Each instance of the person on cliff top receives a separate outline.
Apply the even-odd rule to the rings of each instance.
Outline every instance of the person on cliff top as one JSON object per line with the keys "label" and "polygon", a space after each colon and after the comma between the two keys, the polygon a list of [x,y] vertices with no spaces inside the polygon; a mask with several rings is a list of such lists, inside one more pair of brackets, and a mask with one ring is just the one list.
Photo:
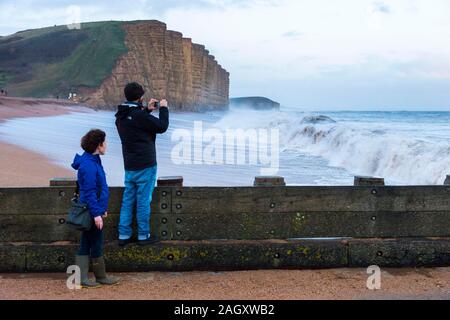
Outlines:
{"label": "person on cliff top", "polygon": [[[153,99],[145,106],[143,98],[145,91],[139,83],[128,83],[124,90],[127,101],[119,106],[116,116],[116,125],[122,144],[125,172],[125,188],[120,215],[119,234],[119,246],[125,246],[133,241],[132,219],[134,207],[136,210],[138,233],[138,245],[148,245],[158,242],[157,236],[150,234],[150,221],[152,196],[156,181],[157,175],[156,138],[157,134],[162,134],[166,132],[169,126],[169,116],[168,103],[165,99],[160,101]],[[159,118],[150,114],[159,108]]]}
{"label": "person on cliff top", "polygon": [[[112,277],[107,277],[105,269],[105,261],[103,255],[103,238],[104,220],[108,215],[107,211],[109,198],[109,191],[104,170],[101,162],[100,155],[105,155],[107,147],[105,132],[96,129],[88,132],[81,140],[81,147],[85,152],[81,156],[77,154],[74,159],[72,166],[77,171],[79,190],[79,202],[87,204],[90,213],[94,222],[91,230],[82,232],[79,251],[76,257],[76,265],[79,266],[81,273],[81,286],[84,288],[96,288],[102,285],[113,285],[118,283],[119,279]],[[92,281],[88,278],[90,259],[92,259],[92,265],[96,281]]]}

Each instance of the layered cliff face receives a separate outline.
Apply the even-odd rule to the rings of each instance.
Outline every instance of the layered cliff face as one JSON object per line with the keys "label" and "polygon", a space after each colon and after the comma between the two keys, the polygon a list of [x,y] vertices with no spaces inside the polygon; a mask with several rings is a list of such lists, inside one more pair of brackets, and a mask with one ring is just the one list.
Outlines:
{"label": "layered cliff face", "polygon": [[10,96],[45,98],[73,98],[76,92],[74,100],[96,107],[113,109],[124,100],[123,89],[128,82],[136,81],[141,83],[147,91],[147,98],[167,99],[174,110],[198,111],[223,108],[228,106],[229,75],[215,60],[203,46],[195,44],[189,39],[183,38],[181,33],[168,31],[164,23],[157,21],[134,21],[130,22],[108,21],[102,22],[83,23],[80,30],[70,30],[65,26],[60,26],[22,31],[0,39],[0,89],[6,89]]}
{"label": "layered cliff face", "polygon": [[79,90],[78,98],[82,102],[92,106],[114,108],[124,100],[123,89],[127,83],[135,81],[141,83],[147,92],[145,98],[167,99],[173,109],[185,111],[200,111],[210,109],[227,108],[229,100],[229,73],[220,66],[213,55],[212,57],[204,46],[192,43],[191,39],[183,38],[181,33],[167,30],[166,25],[158,21],[147,21],[143,22],[126,23],[122,26],[126,29],[125,43],[128,48],[128,52],[120,57],[110,75],[98,88],[83,88]]}

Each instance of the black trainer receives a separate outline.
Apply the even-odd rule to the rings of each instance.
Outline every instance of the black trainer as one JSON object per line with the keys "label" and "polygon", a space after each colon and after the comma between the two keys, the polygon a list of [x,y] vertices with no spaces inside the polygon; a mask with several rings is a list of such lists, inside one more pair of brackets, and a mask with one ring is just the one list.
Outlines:
{"label": "black trainer", "polygon": [[120,247],[122,247],[127,246],[127,245],[132,243],[135,242],[133,238],[129,238],[131,239],[121,240],[119,238],[119,242],[118,243]]}
{"label": "black trainer", "polygon": [[159,242],[159,238],[158,240],[155,236],[151,236],[146,240],[139,240],[138,243],[140,246],[144,246],[154,244],[158,242]]}

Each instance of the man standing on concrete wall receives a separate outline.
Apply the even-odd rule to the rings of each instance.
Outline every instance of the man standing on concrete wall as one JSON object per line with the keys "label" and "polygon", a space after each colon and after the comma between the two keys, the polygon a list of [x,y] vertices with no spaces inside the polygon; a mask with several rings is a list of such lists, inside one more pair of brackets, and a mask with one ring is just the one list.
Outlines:
{"label": "man standing on concrete wall", "polygon": [[[125,168],[125,188],[120,216],[119,233],[119,245],[124,246],[132,242],[132,220],[134,207],[136,209],[138,232],[138,243],[144,246],[158,241],[155,235],[151,235],[150,228],[151,200],[157,177],[156,135],[167,132],[169,124],[169,116],[168,103],[165,99],[159,102],[153,98],[145,107],[142,102],[145,92],[142,86],[137,83],[129,83],[124,90],[127,101],[118,107],[118,111],[116,115],[116,124],[121,141]],[[151,112],[159,109],[159,118],[153,116]]]}

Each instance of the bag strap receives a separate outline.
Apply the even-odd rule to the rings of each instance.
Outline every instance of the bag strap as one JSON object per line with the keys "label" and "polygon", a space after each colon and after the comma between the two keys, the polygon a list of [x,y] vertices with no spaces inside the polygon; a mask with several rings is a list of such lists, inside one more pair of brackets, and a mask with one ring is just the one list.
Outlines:
{"label": "bag strap", "polygon": [[78,180],[76,182],[76,188],[74,194],[74,199],[78,199],[79,198],[80,188]]}

